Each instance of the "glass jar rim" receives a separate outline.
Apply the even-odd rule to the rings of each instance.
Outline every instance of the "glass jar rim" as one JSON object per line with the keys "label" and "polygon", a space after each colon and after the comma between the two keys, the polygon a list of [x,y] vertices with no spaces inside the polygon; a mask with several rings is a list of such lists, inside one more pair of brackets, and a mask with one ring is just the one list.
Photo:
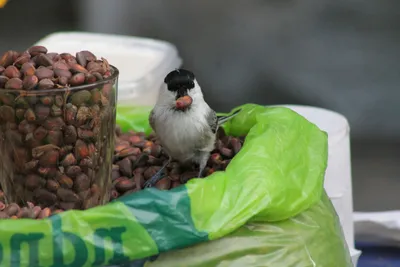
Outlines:
{"label": "glass jar rim", "polygon": [[118,78],[119,74],[119,70],[114,66],[110,64],[111,74],[109,77],[105,78],[102,80],[94,82],[95,83],[86,84],[75,86],[59,88],[55,88],[42,90],[20,90],[6,89],[0,88],[0,93],[16,93],[22,95],[33,96],[38,95],[38,96],[58,94],[65,92],[71,92],[83,90],[91,90],[96,88],[111,81],[113,81]]}

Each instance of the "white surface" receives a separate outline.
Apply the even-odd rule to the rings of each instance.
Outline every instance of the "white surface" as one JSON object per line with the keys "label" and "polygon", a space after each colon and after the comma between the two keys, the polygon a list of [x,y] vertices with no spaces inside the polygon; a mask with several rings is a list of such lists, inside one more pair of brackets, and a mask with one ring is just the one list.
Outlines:
{"label": "white surface", "polygon": [[108,60],[108,62],[118,68],[120,72],[118,94],[118,104],[143,105],[153,105],[155,101],[164,78],[170,71],[180,66],[182,61],[178,54],[176,47],[169,43],[151,39],[127,36],[80,32],[56,32],[45,37],[37,42],[35,45],[42,45],[47,47],[50,52],[55,52],[59,53],[66,52],[73,54],[82,50],[89,50],[95,54],[98,58],[102,57]]}
{"label": "white surface", "polygon": [[344,195],[342,194],[334,196],[329,196],[330,199],[335,209],[340,221],[341,225],[344,225],[345,210],[345,206]]}
{"label": "white surface", "polygon": [[346,118],[340,114],[332,111],[316,107],[289,105],[284,105],[301,115],[324,131],[328,133],[328,164],[325,176],[325,180],[324,187],[334,206],[339,217],[347,243],[350,248],[354,248],[354,236],[353,213],[352,188],[350,149],[350,140],[349,136],[350,128]]}
{"label": "white surface", "polygon": [[354,266],[355,267],[357,266],[359,258],[361,254],[361,251],[357,250],[353,248],[350,248],[350,253],[352,260],[352,262]]}
{"label": "white surface", "polygon": [[354,212],[355,235],[357,236],[357,240],[365,242],[371,242],[383,245],[391,245],[400,246],[400,211],[395,211],[373,212]]}

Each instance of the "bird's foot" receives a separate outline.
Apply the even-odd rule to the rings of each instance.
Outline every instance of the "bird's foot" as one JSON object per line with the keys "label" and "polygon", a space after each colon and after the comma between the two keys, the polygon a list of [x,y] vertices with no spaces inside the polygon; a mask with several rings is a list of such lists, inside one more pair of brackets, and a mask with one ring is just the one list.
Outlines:
{"label": "bird's foot", "polygon": [[155,174],[149,179],[145,182],[143,187],[146,188],[154,187],[157,183],[159,181],[163,178],[163,173],[164,173],[163,169],[159,171]]}
{"label": "bird's foot", "polygon": [[202,170],[200,170],[198,174],[198,178],[203,178],[203,175],[204,169]]}

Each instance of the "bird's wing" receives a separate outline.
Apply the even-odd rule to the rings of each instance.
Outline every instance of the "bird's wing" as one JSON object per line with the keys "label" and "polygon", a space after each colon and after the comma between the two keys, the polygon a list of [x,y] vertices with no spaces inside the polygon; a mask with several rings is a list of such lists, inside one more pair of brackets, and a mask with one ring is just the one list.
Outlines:
{"label": "bird's wing", "polygon": [[219,126],[220,126],[224,123],[238,114],[241,110],[242,109],[237,110],[233,113],[227,116],[217,116],[215,111],[211,109],[210,110],[207,115],[207,121],[211,129],[214,134],[217,132]]}
{"label": "bird's wing", "polygon": [[217,119],[217,123],[219,127],[221,125],[235,116],[242,110],[240,109],[237,110],[233,113],[229,115],[225,116],[218,116]]}
{"label": "bird's wing", "polygon": [[154,109],[150,112],[149,119],[149,123],[154,132],[156,131],[155,128],[155,114]]}
{"label": "bird's wing", "polygon": [[208,113],[206,118],[209,126],[214,134],[216,133],[218,126],[218,118],[215,111],[211,109],[210,109]]}

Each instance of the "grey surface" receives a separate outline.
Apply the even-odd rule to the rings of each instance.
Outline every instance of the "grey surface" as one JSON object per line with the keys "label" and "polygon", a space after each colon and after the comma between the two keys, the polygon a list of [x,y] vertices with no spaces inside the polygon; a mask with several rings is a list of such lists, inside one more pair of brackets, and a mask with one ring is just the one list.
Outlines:
{"label": "grey surface", "polygon": [[400,190],[400,143],[364,141],[353,141],[352,150],[353,186],[354,210],[360,211],[400,210],[399,194]]}
{"label": "grey surface", "polygon": [[4,8],[0,9],[0,51],[5,51],[11,49],[18,50],[24,50],[35,42],[46,35],[55,31],[66,30],[70,30],[77,27],[76,13],[71,0],[62,1],[44,0],[21,1],[15,0],[9,1]]}
{"label": "grey surface", "polygon": [[[395,0],[368,1],[352,0],[313,0],[245,1],[192,1],[164,0],[148,1],[130,1],[84,0],[87,6],[81,10],[93,10],[80,23],[86,30],[146,36],[168,40],[177,45],[187,67],[194,70],[199,77],[208,100],[213,107],[226,110],[245,102],[265,104],[287,103],[316,105],[337,111],[345,115],[350,123],[353,142],[352,149],[354,205],[356,210],[400,209],[397,193],[400,188],[400,151],[396,145],[400,140],[400,123],[396,123],[400,110],[400,48],[400,2]],[[119,20],[112,19],[115,13],[119,14]],[[95,2],[98,8],[92,9]]]}
{"label": "grey surface", "polygon": [[54,31],[81,30],[143,36],[167,40],[177,45],[186,67],[194,71],[203,86],[207,100],[214,109],[224,111],[244,102],[251,102],[263,104],[302,104],[319,106],[343,113],[351,123],[354,200],[356,210],[400,209],[397,195],[400,190],[400,124],[397,117],[400,112],[400,48],[400,0],[362,0],[258,0],[242,1],[234,0],[206,1],[151,0],[147,1],[129,0],[108,1],[104,0],[69,0],[65,1],[39,0],[22,1],[12,0],[0,12],[0,52],[9,49],[24,49],[39,39]]}
{"label": "grey surface", "polygon": [[399,100],[400,64],[400,1],[394,0],[367,1],[353,0],[320,0],[240,1],[236,0],[204,1],[154,0],[150,1],[128,0],[113,1],[101,0],[83,0],[88,5],[80,11],[92,11],[83,15],[82,26],[86,30],[147,36],[165,39],[177,44],[186,66],[197,73],[211,105],[226,110],[243,102],[270,103],[274,95],[288,95],[296,101],[311,103],[332,109],[344,114],[353,126],[353,134],[358,137],[391,138],[396,139],[400,134],[400,124],[394,123],[400,110]]}

